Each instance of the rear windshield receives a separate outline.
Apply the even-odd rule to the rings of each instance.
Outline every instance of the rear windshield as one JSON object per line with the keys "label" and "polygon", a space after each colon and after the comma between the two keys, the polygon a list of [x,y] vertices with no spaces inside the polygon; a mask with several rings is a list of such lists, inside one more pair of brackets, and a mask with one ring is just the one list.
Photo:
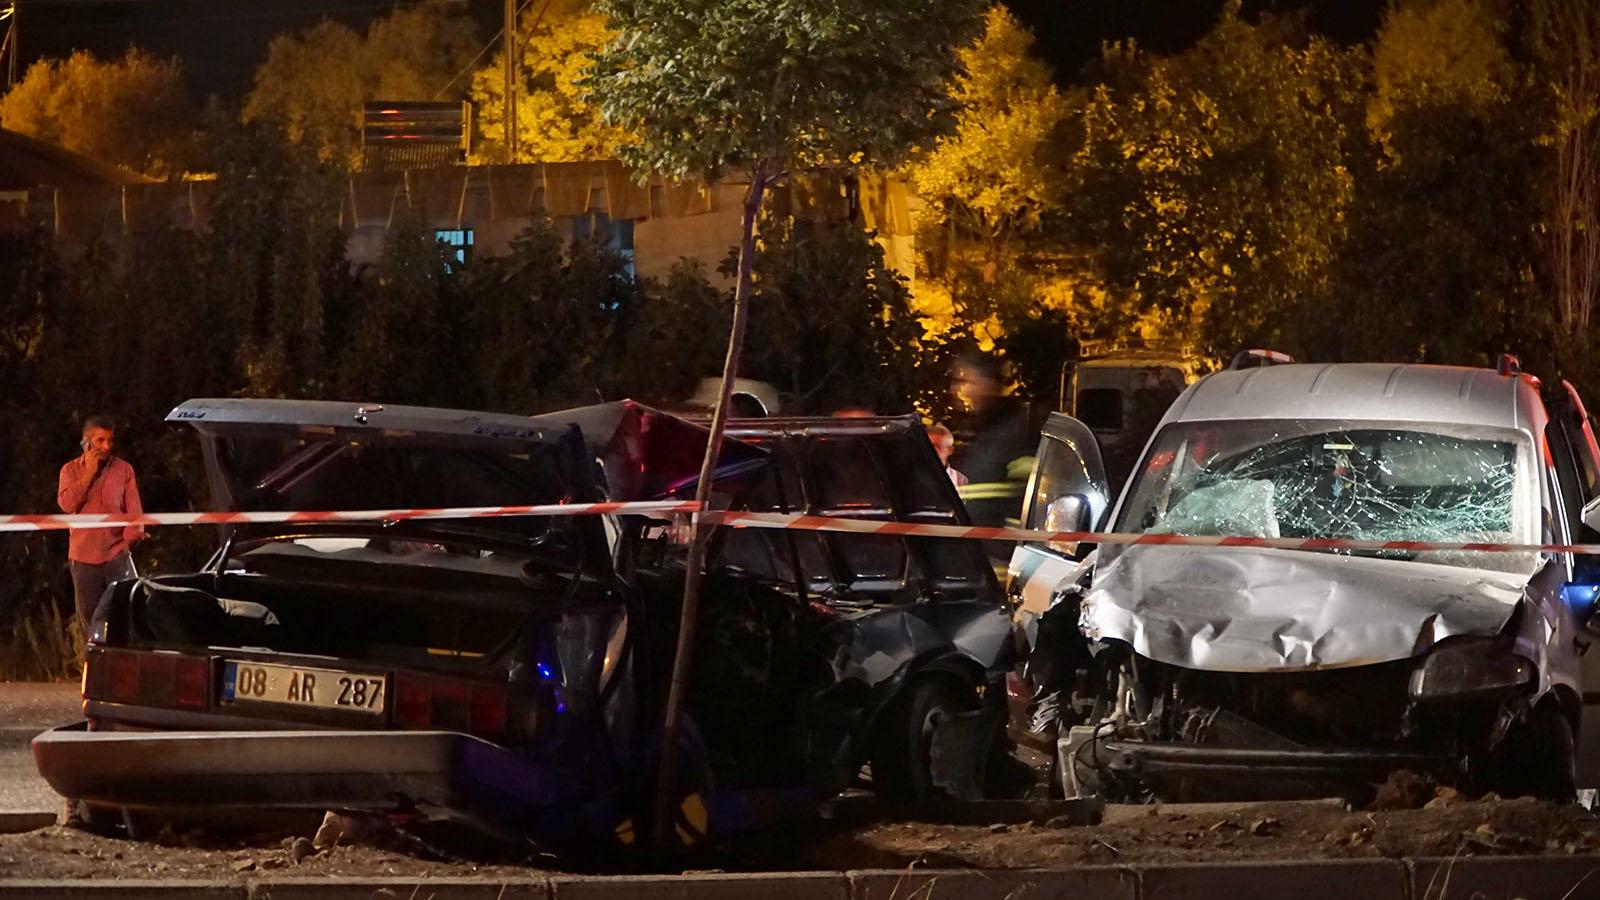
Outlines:
{"label": "rear windshield", "polygon": [[1080,389],[1077,400],[1076,414],[1078,419],[1094,430],[1118,431],[1123,427],[1123,396],[1120,390],[1109,388]]}
{"label": "rear windshield", "polygon": [[[354,440],[341,436],[265,434],[233,435],[217,438],[217,461],[229,498],[217,498],[240,510],[361,510],[553,504],[573,500],[572,481],[560,446],[498,441],[431,443],[416,440]],[[540,517],[496,518],[491,522],[496,531],[536,538],[559,519]],[[471,520],[449,520],[453,525],[471,524]]]}

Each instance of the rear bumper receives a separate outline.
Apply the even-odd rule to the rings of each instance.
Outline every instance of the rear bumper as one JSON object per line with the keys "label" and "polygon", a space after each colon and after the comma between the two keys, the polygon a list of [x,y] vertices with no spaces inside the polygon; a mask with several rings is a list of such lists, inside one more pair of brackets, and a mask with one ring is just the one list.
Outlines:
{"label": "rear bumper", "polygon": [[[518,837],[565,824],[576,827],[593,816],[554,813],[577,797],[582,781],[574,772],[530,762],[499,746],[468,735],[446,732],[310,731],[228,731],[92,732],[82,723],[45,732],[32,742],[36,767],[53,789],[67,798],[105,805],[154,810],[287,809],[331,809],[418,812],[431,818],[455,820],[498,834]],[[547,839],[561,840],[562,834],[544,834]]]}

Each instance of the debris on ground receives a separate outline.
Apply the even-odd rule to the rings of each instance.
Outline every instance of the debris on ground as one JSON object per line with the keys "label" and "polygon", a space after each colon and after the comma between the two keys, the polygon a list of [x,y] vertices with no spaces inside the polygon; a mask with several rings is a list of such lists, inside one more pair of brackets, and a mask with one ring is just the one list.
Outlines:
{"label": "debris on ground", "polygon": [[[883,820],[817,824],[815,839],[797,846],[793,830],[767,840],[753,840],[683,862],[692,868],[734,871],[925,867],[944,868],[1014,868],[1211,861],[1600,853],[1600,820],[1581,808],[1526,799],[1469,799],[1437,788],[1418,808],[1360,811],[1325,802],[1172,805],[1118,810],[1099,826],[1053,827],[1048,821],[965,825]],[[505,848],[480,856],[447,855],[407,832],[371,822],[339,822],[319,841],[293,832],[231,840],[195,831],[164,832],[163,842],[109,838],[59,826],[19,835],[0,835],[0,877],[49,879],[251,877],[291,870],[295,876],[426,877],[473,875],[513,878],[542,874],[556,864]]]}
{"label": "debris on ground", "polygon": [[1399,810],[1420,809],[1435,797],[1440,785],[1433,777],[1408,770],[1394,770],[1380,787],[1372,805],[1374,810]]}
{"label": "debris on ground", "polygon": [[313,841],[302,836],[284,838],[283,845],[293,863],[298,865],[306,859],[316,854],[318,850]]}
{"label": "debris on ground", "polygon": [[1442,809],[1461,801],[1462,796],[1457,789],[1447,786],[1441,786],[1435,793],[1434,797],[1430,799],[1423,805],[1424,809],[1433,810]]}
{"label": "debris on ground", "polygon": [[1096,863],[1152,863],[1251,860],[1527,854],[1600,853],[1600,819],[1574,805],[1558,805],[1526,798],[1467,800],[1454,794],[1430,793],[1429,800],[1447,796],[1450,801],[1430,809],[1350,811],[1334,803],[1227,804],[1228,812],[1217,812],[1204,803],[1194,812],[1179,806],[1150,806],[1147,813],[1111,815],[1099,826],[1060,829],[1027,824],[1013,825],[1007,833],[910,822],[884,822],[828,838],[799,852],[793,865],[820,868],[894,868],[910,865],[992,868],[1052,867]]}
{"label": "debris on ground", "polygon": [[77,879],[223,878],[291,874],[297,877],[434,877],[482,875],[509,878],[536,876],[541,870],[521,865],[514,859],[492,862],[463,858],[436,858],[395,848],[342,844],[318,851],[309,837],[279,833],[241,838],[207,837],[203,840],[176,840],[168,844],[102,836],[62,825],[31,832],[0,836],[0,878]]}

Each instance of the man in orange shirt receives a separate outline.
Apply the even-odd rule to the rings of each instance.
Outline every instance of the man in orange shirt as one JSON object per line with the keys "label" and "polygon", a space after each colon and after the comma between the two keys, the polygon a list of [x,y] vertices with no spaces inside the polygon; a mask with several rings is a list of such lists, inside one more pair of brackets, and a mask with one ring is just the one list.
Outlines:
{"label": "man in orange shirt", "polygon": [[[142,514],[142,509],[132,465],[112,455],[115,433],[111,420],[102,416],[91,416],[85,420],[82,433],[82,453],[61,468],[58,483],[58,506],[66,514]],[[71,530],[69,538],[69,563],[74,587],[76,616],[84,634],[88,635],[90,621],[102,595],[110,582],[133,576],[130,546],[146,536],[142,526]]]}

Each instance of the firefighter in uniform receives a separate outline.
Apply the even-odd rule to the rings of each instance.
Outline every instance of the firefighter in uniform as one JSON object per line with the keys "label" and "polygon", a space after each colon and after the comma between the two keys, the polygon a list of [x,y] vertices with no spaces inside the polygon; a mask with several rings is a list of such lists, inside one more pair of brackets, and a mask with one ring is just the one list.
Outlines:
{"label": "firefighter in uniform", "polygon": [[[1024,403],[1005,393],[1005,382],[999,361],[991,357],[970,356],[958,360],[952,370],[951,391],[957,403],[966,413],[958,434],[965,439],[959,441],[951,465],[966,476],[968,483],[957,488],[973,524],[998,527],[1019,525],[1024,491],[1032,470],[1038,435],[1031,427],[1030,411]],[[1001,561],[1009,559],[1011,547],[1007,542],[991,542],[987,549],[991,557]]]}

